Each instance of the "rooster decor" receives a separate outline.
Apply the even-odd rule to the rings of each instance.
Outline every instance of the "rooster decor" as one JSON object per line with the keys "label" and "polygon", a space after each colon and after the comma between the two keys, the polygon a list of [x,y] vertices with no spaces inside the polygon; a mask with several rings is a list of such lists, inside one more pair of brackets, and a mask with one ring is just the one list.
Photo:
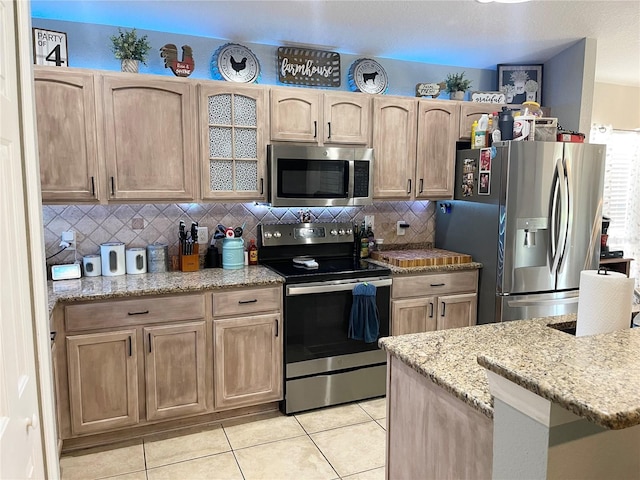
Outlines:
{"label": "rooster decor", "polygon": [[165,68],[170,68],[175,75],[181,77],[188,77],[194,71],[195,64],[191,47],[187,45],[182,45],[182,61],[178,61],[178,53],[176,45],[172,44],[167,44],[160,49],[160,57],[164,58]]}

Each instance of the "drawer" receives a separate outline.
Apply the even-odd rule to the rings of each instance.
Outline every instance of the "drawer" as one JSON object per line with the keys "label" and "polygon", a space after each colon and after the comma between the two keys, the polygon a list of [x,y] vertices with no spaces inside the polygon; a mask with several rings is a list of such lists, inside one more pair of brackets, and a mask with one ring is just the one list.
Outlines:
{"label": "drawer", "polygon": [[203,318],[205,314],[204,294],[196,295],[182,295],[166,297],[159,297],[138,298],[127,300],[115,300],[65,306],[65,324],[67,332],[105,328],[137,325],[151,323],[190,320]]}
{"label": "drawer", "polygon": [[213,292],[213,317],[251,314],[259,312],[274,311],[279,311],[281,308],[281,299],[282,291],[280,287],[270,287],[266,288],[253,288]]}
{"label": "drawer", "polygon": [[478,274],[477,270],[463,271],[411,276],[401,276],[393,278],[392,294],[392,298],[400,298],[448,294],[454,293],[477,292]]}

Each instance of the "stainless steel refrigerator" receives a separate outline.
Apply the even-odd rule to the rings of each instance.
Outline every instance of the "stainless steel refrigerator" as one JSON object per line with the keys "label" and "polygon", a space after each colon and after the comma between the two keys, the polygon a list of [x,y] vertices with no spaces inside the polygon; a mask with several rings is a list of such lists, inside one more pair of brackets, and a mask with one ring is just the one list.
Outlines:
{"label": "stainless steel refrigerator", "polygon": [[435,247],[469,254],[484,265],[480,272],[478,304],[478,323],[489,323],[577,312],[578,290],[581,270],[598,269],[599,262],[605,145],[551,142],[506,141],[495,143],[495,156],[491,159],[491,150],[462,150],[457,152],[455,193],[453,201],[437,201]]}

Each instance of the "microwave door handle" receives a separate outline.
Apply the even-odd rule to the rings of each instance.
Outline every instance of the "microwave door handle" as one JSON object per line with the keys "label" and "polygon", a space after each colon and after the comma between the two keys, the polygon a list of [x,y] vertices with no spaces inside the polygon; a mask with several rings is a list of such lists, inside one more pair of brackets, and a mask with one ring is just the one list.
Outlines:
{"label": "microwave door handle", "polygon": [[349,160],[348,163],[349,172],[348,173],[348,184],[347,188],[349,189],[345,193],[347,198],[354,196],[355,190],[355,160]]}

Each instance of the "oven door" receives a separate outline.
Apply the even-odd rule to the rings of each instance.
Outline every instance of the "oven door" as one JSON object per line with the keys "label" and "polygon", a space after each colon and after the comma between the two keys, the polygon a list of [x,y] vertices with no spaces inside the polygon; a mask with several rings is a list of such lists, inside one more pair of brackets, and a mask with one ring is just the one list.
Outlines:
{"label": "oven door", "polygon": [[353,301],[353,289],[357,284],[365,281],[376,286],[376,302],[380,323],[380,337],[389,336],[390,312],[390,293],[392,278],[384,278],[344,280],[336,281],[287,285],[285,297],[285,358],[287,379],[354,368],[386,362],[386,357],[375,342],[369,343],[348,338],[349,319]]}

